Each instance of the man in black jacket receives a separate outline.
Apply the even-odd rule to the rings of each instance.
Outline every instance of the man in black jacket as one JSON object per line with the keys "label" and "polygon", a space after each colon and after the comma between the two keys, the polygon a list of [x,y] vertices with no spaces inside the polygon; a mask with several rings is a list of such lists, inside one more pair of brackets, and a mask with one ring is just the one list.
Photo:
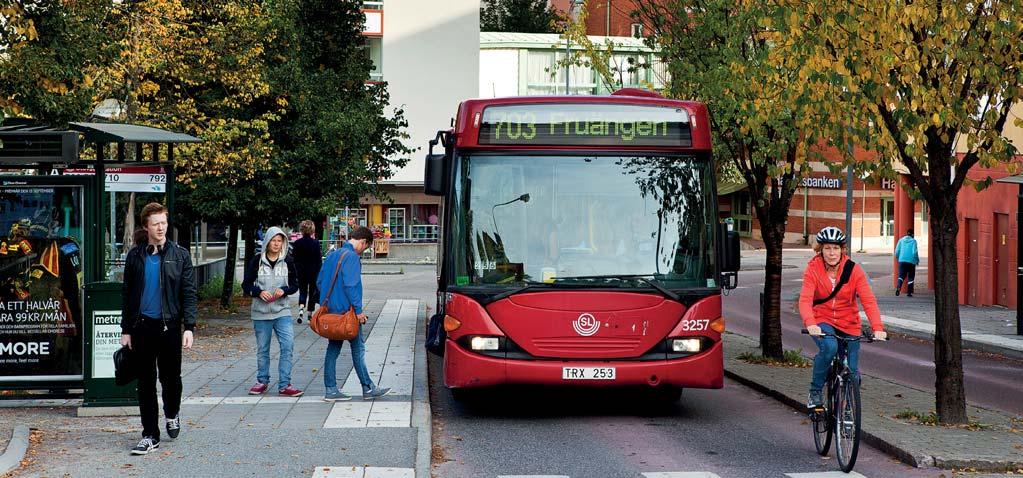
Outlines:
{"label": "man in black jacket", "polygon": [[130,250],[126,257],[122,298],[121,344],[131,347],[139,368],[138,398],[143,429],[141,441],[131,450],[132,454],[144,455],[159,447],[158,404],[156,393],[157,369],[162,387],[167,434],[176,439],[180,430],[180,408],[182,388],[181,373],[182,348],[191,348],[197,313],[197,298],[194,272],[189,252],[166,238],[168,227],[168,210],[160,203],[150,203],[143,208],[140,217],[148,238]]}

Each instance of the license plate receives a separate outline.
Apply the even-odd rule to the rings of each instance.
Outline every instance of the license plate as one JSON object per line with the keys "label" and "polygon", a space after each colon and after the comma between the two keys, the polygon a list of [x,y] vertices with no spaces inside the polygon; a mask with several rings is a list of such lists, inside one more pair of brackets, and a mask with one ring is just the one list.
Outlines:
{"label": "license plate", "polygon": [[563,380],[615,380],[616,376],[616,367],[563,367],[562,376]]}

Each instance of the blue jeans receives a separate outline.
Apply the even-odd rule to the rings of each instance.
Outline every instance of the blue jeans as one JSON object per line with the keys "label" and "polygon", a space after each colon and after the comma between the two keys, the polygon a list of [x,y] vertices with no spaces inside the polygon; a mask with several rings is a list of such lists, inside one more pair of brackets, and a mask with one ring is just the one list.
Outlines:
{"label": "blue jeans", "polygon": [[[833,337],[822,337],[812,336],[819,349],[818,354],[814,357],[814,361],[810,391],[821,391],[825,381],[832,361],[838,352],[839,341]],[[848,365],[855,376],[859,378],[858,361],[861,343],[857,342],[846,342],[842,344],[848,349]],[[818,324],[823,332],[838,335],[842,337],[856,337],[834,329],[832,325],[824,324]]]}
{"label": "blue jeans", "polygon": [[[357,337],[348,341],[351,345],[353,360],[353,365],[364,392],[373,388],[374,386],[367,369],[365,361],[365,349],[361,325]],[[340,354],[344,341],[329,340],[325,356],[323,369],[324,371],[324,384],[326,389],[326,393],[334,393],[338,392],[336,376],[336,362]]]}
{"label": "blue jeans", "polygon": [[272,333],[276,332],[280,348],[278,389],[283,391],[291,382],[292,360],[294,341],[294,334],[291,315],[269,320],[254,320],[253,324],[257,343],[257,379],[260,383],[269,384],[270,376],[270,346]]}

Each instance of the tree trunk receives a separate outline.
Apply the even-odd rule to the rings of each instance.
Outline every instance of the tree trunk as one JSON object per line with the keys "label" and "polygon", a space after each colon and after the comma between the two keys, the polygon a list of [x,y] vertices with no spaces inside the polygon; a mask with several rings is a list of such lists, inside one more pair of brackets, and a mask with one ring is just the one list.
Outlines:
{"label": "tree trunk", "polygon": [[936,198],[931,207],[930,215],[932,256],[929,261],[934,272],[935,294],[935,319],[936,331],[934,340],[936,376],[936,406],[939,422],[949,424],[965,424],[967,419],[962,360],[961,328],[958,298],[958,270],[956,242],[959,229],[956,208],[956,198],[954,194]]}
{"label": "tree trunk", "polygon": [[180,224],[175,227],[177,233],[176,242],[182,247],[186,249],[191,249],[192,229],[192,224]]}
{"label": "tree trunk", "polygon": [[784,236],[784,231],[777,231],[772,228],[761,225],[762,234],[767,252],[765,266],[764,301],[761,324],[761,344],[762,352],[765,357],[780,360],[783,356],[782,331],[780,320],[781,279],[782,271],[782,244]]}
{"label": "tree trunk", "polygon": [[230,223],[228,231],[227,248],[225,264],[224,279],[223,287],[221,295],[221,308],[225,309],[229,309],[231,305],[231,298],[233,294],[233,287],[235,280],[238,234],[238,229],[236,225]]}

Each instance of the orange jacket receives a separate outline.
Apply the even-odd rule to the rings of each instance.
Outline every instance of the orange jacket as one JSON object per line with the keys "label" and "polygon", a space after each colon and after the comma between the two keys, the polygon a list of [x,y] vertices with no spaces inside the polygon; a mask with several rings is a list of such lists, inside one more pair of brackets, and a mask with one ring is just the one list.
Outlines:
{"label": "orange jacket", "polygon": [[[865,273],[859,264],[855,264],[848,283],[844,285],[832,300],[813,307],[813,300],[829,297],[834,287],[827,274],[822,256],[818,253],[809,261],[804,274],[799,300],[799,311],[805,326],[821,324],[828,324],[847,334],[854,335],[861,335],[861,321],[856,301],[857,295],[867,316],[873,331],[882,331],[883,327],[876,299],[869,284]],[[843,255],[837,268],[836,281],[838,281],[848,256]]]}

